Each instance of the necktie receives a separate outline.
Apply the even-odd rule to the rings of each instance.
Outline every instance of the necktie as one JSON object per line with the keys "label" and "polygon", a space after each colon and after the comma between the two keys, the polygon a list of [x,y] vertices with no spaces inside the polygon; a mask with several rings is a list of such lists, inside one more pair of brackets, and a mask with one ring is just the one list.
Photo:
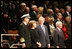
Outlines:
{"label": "necktie", "polygon": [[45,27],[43,26],[42,25],[42,29],[45,35],[46,35],[45,31]]}

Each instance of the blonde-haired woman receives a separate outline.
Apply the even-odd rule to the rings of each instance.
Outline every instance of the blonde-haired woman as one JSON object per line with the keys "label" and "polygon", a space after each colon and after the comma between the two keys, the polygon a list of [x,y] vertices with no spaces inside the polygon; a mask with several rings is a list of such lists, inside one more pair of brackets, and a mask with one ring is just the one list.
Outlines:
{"label": "blonde-haired woman", "polygon": [[30,33],[31,35],[31,42],[32,48],[42,47],[41,46],[41,42],[40,44],[38,37],[39,39],[38,33],[36,31],[37,24],[36,21],[32,20],[29,22]]}
{"label": "blonde-haired woman", "polygon": [[49,17],[48,16],[49,26],[50,31],[52,39],[53,37],[53,32],[55,28],[54,21],[53,23],[53,18]]}

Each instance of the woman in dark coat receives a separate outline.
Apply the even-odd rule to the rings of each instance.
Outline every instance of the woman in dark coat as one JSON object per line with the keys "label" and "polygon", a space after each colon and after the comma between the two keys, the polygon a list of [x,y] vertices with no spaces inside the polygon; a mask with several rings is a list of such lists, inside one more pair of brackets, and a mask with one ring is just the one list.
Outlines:
{"label": "woman in dark coat", "polygon": [[33,20],[29,22],[30,33],[31,37],[31,42],[32,48],[42,47],[41,46],[41,42],[40,44],[39,39],[38,32],[37,34],[35,27],[36,29],[37,24],[36,26],[36,21],[33,21]]}

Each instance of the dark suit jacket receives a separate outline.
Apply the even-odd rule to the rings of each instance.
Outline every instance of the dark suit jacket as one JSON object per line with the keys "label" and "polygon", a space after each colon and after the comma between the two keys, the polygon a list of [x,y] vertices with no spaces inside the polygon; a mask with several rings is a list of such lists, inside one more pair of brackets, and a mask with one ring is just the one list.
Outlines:
{"label": "dark suit jacket", "polygon": [[37,20],[36,16],[38,13],[36,11],[36,15],[33,10],[30,14],[31,18],[31,20]]}
{"label": "dark suit jacket", "polygon": [[50,44],[50,42],[48,32],[47,28],[44,24],[45,28],[46,32],[45,30],[46,34],[46,36],[44,33],[40,25],[36,28],[36,29],[39,35],[39,41],[41,42],[42,46],[42,48],[44,48],[48,45],[46,44]]}
{"label": "dark suit jacket", "polygon": [[60,32],[57,27],[54,31],[54,38],[53,36],[54,44],[55,48],[56,46],[60,46],[62,48],[64,45],[64,39],[65,41],[64,36],[62,29]]}
{"label": "dark suit jacket", "polygon": [[[68,12],[65,12],[67,17],[68,16],[70,16],[66,13]],[[68,13],[71,15],[71,12]]]}
{"label": "dark suit jacket", "polygon": [[28,27],[29,26],[27,26],[23,23],[21,23],[19,27],[19,33],[20,37],[25,39],[25,41],[27,48],[31,46],[31,40],[30,33]]}
{"label": "dark suit jacket", "polygon": [[37,48],[37,46],[36,42],[39,42],[39,37],[37,31],[36,33],[36,29],[30,29],[31,38],[31,42],[32,48]]}
{"label": "dark suit jacket", "polygon": [[17,13],[17,20],[18,24],[21,24],[22,21],[21,16],[24,16],[22,15],[27,14],[26,10],[22,11],[24,10],[19,10]]}
{"label": "dark suit jacket", "polygon": [[[48,34],[51,35],[49,24],[50,23],[45,21],[44,25],[45,24],[47,26],[48,30]],[[53,24],[54,26],[55,28],[55,24]]]}
{"label": "dark suit jacket", "polygon": [[66,21],[66,26],[68,37],[69,35],[68,40],[71,40],[71,23],[67,22]]}

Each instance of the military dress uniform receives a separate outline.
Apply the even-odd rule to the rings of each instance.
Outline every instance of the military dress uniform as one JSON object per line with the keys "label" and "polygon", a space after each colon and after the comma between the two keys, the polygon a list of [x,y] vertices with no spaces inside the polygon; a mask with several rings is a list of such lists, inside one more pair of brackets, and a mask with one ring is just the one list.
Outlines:
{"label": "military dress uniform", "polygon": [[[22,22],[19,27],[19,29],[20,41],[21,43],[25,43],[26,44],[26,48],[30,48],[31,46],[31,41],[30,32],[28,26],[26,25]],[[25,14],[24,16],[26,16]],[[23,18],[22,16],[21,18]]]}

